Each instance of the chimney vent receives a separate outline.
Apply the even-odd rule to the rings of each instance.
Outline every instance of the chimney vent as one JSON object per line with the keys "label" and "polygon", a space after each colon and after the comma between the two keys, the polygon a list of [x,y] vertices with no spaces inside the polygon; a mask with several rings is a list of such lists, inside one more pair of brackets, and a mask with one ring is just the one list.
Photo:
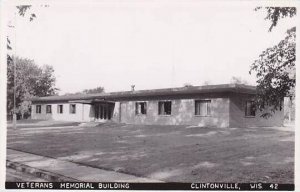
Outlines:
{"label": "chimney vent", "polygon": [[135,89],[135,85],[131,85],[131,91],[134,91]]}

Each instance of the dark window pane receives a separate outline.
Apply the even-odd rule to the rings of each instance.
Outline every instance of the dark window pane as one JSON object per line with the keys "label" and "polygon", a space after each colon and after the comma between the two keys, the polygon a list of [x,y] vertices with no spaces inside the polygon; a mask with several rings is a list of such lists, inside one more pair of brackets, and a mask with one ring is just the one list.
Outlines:
{"label": "dark window pane", "polygon": [[164,101],[166,102],[161,102],[157,103],[159,104],[158,108],[159,106],[159,115],[171,115],[171,108],[172,104],[171,101]]}
{"label": "dark window pane", "polygon": [[145,101],[143,104],[143,109],[142,114],[147,114],[147,103]]}
{"label": "dark window pane", "polygon": [[70,104],[70,112],[71,114],[75,114],[76,112],[76,105],[74,104]]}
{"label": "dark window pane", "polygon": [[198,100],[196,101],[195,102],[195,115],[206,116],[212,115],[211,114],[211,100]]}
{"label": "dark window pane", "polygon": [[159,102],[159,115],[162,115],[164,110],[163,102]]}
{"label": "dark window pane", "polygon": [[139,114],[139,110],[138,107],[139,109],[139,104],[137,103],[135,103],[135,113],[138,114]]}
{"label": "dark window pane", "polygon": [[245,110],[245,116],[255,116],[256,109],[254,101],[246,101]]}
{"label": "dark window pane", "polygon": [[62,114],[63,112],[63,105],[58,105],[57,108],[57,113]]}
{"label": "dark window pane", "polygon": [[41,113],[41,105],[36,105],[36,113]]}
{"label": "dark window pane", "polygon": [[171,102],[165,102],[165,114],[167,115],[171,115]]}
{"label": "dark window pane", "polygon": [[52,106],[51,105],[47,105],[46,108],[46,113],[51,114],[52,112]]}
{"label": "dark window pane", "polygon": [[136,102],[136,106],[135,104],[136,109],[135,110],[136,114],[146,114],[147,113],[146,110],[147,112],[146,102]]}

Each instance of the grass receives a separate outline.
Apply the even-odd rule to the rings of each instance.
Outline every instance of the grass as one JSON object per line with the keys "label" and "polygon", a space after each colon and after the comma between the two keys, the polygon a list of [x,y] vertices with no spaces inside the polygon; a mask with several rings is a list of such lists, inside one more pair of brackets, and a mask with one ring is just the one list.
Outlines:
{"label": "grass", "polygon": [[[32,119],[20,119],[22,120],[17,120],[17,123],[24,124],[29,124],[41,122],[46,120]],[[10,120],[6,123],[11,124],[14,122]]]}
{"label": "grass", "polygon": [[170,182],[261,182],[294,183],[294,132],[277,130],[265,128],[253,128],[249,129],[241,128],[226,128],[222,129],[214,128],[202,128],[190,126],[127,125],[123,124],[102,124],[97,127],[73,127],[46,129],[20,129],[16,131],[9,130],[7,143],[9,148],[52,157],[96,167],[122,172],[138,176],[143,176]]}
{"label": "grass", "polygon": [[[22,120],[18,120],[16,123],[17,128],[25,128],[42,127],[53,127],[70,126],[76,126],[80,124],[79,122],[70,122],[62,121],[44,120],[28,119],[24,119]],[[7,128],[9,128],[9,129],[13,127],[12,121],[8,121],[7,124]]]}

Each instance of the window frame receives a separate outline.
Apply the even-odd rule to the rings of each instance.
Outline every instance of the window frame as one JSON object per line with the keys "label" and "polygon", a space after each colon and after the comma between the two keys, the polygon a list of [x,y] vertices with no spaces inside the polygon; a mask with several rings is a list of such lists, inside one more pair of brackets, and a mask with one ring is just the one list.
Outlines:
{"label": "window frame", "polygon": [[[46,105],[46,114],[52,114],[52,105]],[[48,108],[49,109],[51,110],[49,112]],[[51,108],[49,108],[49,107],[50,107]]]}
{"label": "window frame", "polygon": [[[57,107],[57,114],[63,114],[63,104],[58,104]],[[60,111],[60,107],[61,105],[61,109]]]}
{"label": "window frame", "polygon": [[[69,113],[72,114],[76,114],[76,104],[70,104],[69,107]],[[71,107],[74,106],[74,111],[72,111],[73,108]]]}
{"label": "window frame", "polygon": [[[256,116],[256,109],[255,104],[253,100],[246,100],[245,103],[244,111],[245,109],[244,113],[245,112],[244,114],[246,118],[255,118]],[[249,102],[251,102],[251,103],[250,107],[254,108],[254,115],[251,115],[251,110],[249,115],[247,112],[248,110],[247,111],[248,105],[247,105]]]}
{"label": "window frame", "polygon": [[[194,100],[194,116],[203,117],[208,117],[212,116],[211,103],[211,99],[196,99],[198,100]],[[196,109],[198,109],[197,104],[201,105],[199,104],[201,103],[205,103],[206,105],[206,114],[204,115],[200,114],[200,105],[199,107],[199,111]],[[208,104],[209,102],[209,106]],[[209,114],[208,112],[209,110]]]}
{"label": "window frame", "polygon": [[36,105],[36,106],[35,110],[36,114],[41,114],[42,110],[42,105]]}
{"label": "window frame", "polygon": [[[158,101],[158,115],[161,116],[171,116],[172,114],[172,101],[170,100],[167,100],[163,101]],[[160,105],[160,104],[164,104],[164,106],[166,103],[170,103],[170,114],[165,114],[166,110],[165,111],[165,106],[164,107],[164,114],[161,114]]]}
{"label": "window frame", "polygon": [[[135,115],[147,115],[147,102],[145,101],[139,101],[135,102]],[[142,113],[142,110],[139,111],[138,105],[141,105],[139,104],[144,104],[144,112],[146,113]]]}

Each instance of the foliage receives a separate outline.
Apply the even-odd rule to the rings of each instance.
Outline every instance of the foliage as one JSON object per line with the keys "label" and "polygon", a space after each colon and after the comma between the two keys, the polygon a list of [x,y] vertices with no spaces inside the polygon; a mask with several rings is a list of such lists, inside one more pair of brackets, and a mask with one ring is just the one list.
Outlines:
{"label": "foliage", "polygon": [[12,49],[11,44],[10,46],[11,43],[8,37],[7,38],[7,49],[10,50]]}
{"label": "foliage", "polygon": [[[296,57],[295,52],[295,48],[296,44],[295,41],[296,35],[296,31],[294,27],[292,30],[289,30],[285,39],[279,42],[279,44],[275,46],[264,51],[259,57],[251,66],[250,73],[254,71],[256,72],[257,82],[258,84],[257,89],[258,93],[257,98],[257,105],[260,110],[262,110],[269,106],[271,112],[275,112],[275,110],[282,110],[282,102],[284,97],[289,96],[293,96],[293,93],[295,86],[296,81],[295,64]],[[271,114],[262,114],[265,116],[269,116]]]}
{"label": "foliage", "polygon": [[13,97],[14,87],[14,66],[13,61],[17,62],[16,63],[16,112],[20,115],[25,115],[30,113],[30,103],[29,99],[35,96],[48,96],[56,94],[58,90],[55,86],[55,82],[54,71],[52,67],[47,65],[40,67],[35,64],[33,60],[20,58],[18,57],[14,57],[8,60],[7,71],[7,113],[10,114],[13,112],[13,101],[14,95]]}
{"label": "foliage", "polygon": [[245,80],[244,80],[240,77],[233,76],[230,81],[230,83],[235,84],[242,84],[249,85],[249,83]]}
{"label": "foliage", "polygon": [[[296,7],[265,7],[265,8],[267,12],[267,17],[266,15],[265,20],[269,20],[271,21],[271,25],[269,29],[269,31],[272,31],[273,27],[276,27],[279,20],[279,19],[287,17],[292,17],[296,15]],[[255,11],[262,9],[262,7],[257,7],[256,6]]]}
{"label": "foliage", "polygon": [[203,82],[203,85],[212,85],[211,81],[207,80]]}
{"label": "foliage", "polygon": [[189,87],[193,87],[193,84],[189,83],[184,83],[184,85],[183,86],[187,88]]}
{"label": "foliage", "polygon": [[[41,68],[34,64],[33,60],[26,59],[22,59],[17,57],[13,58],[11,55],[7,54],[7,114],[13,114],[13,105],[14,89],[13,91],[14,83],[14,69],[13,64],[14,58],[16,63],[16,112],[23,117],[25,115],[29,115],[30,111],[30,101],[27,99],[33,96],[44,96],[51,95],[55,94],[58,89],[55,88],[55,78],[53,75],[54,69],[50,66],[45,66]],[[34,21],[32,20],[37,17],[35,13],[28,13],[28,10],[33,6],[29,5],[21,5],[16,7],[19,15],[23,17],[29,14],[29,21]],[[7,39],[7,49],[12,51],[11,42],[8,36]],[[49,5],[40,5],[44,7],[49,7]],[[8,26],[11,27],[17,27],[15,26]]]}
{"label": "foliage", "polygon": [[[264,112],[261,117],[269,118],[276,110],[282,110],[283,106],[283,101],[284,97],[288,97],[293,98],[295,94],[296,73],[295,69],[296,51],[295,53],[296,45],[296,27],[294,27],[288,30],[287,29],[286,37],[282,40],[276,45],[272,47],[267,49],[261,53],[259,57],[250,67],[250,74],[254,72],[256,73],[257,81],[258,85],[257,88],[256,105],[259,110]],[[272,23],[269,29],[270,32],[273,27],[277,25],[279,19],[286,17],[293,17],[296,13],[296,8],[292,7],[267,7],[267,17],[264,19],[270,20]]]}
{"label": "foliage", "polygon": [[66,93],[63,95],[73,95],[88,94],[103,93],[104,93],[104,87],[99,86],[99,87],[94,88],[90,89],[86,89],[80,92],[70,93]]}
{"label": "foliage", "polygon": [[[23,17],[24,17],[26,12],[31,8],[31,5],[19,5],[21,6],[16,6],[16,7],[18,10],[19,15]],[[29,20],[32,21],[35,17],[36,19],[36,17],[35,13],[30,13]]]}
{"label": "foliage", "polygon": [[87,89],[83,90],[83,93],[86,94],[103,93],[104,91],[104,87],[98,86],[100,87],[98,87],[91,89]]}
{"label": "foliage", "polygon": [[[31,8],[31,5],[19,5],[21,6],[16,6],[16,7],[18,10],[18,14],[23,17],[25,17],[25,13]],[[7,38],[7,48],[8,50],[12,50],[11,43],[10,39],[9,38],[8,36]],[[35,13],[29,13],[30,17],[29,15],[29,21],[33,21],[34,17],[35,19],[36,17]],[[10,57],[12,56],[8,55],[9,59],[11,59]],[[17,27],[15,26],[9,26],[12,27]]]}

